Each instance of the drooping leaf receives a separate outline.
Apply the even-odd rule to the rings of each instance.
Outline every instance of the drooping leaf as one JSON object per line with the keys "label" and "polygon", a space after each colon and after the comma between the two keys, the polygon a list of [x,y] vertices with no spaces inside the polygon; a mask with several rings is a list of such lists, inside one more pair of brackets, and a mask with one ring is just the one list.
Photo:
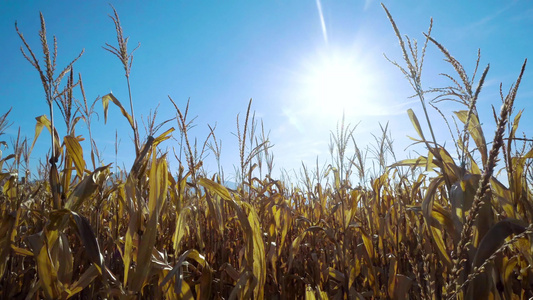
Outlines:
{"label": "drooping leaf", "polygon": [[105,171],[109,168],[111,164],[97,168],[93,173],[86,177],[80,182],[76,186],[69,196],[65,204],[65,208],[73,211],[77,211],[84,202],[89,199],[99,186],[103,184],[106,175]]}
{"label": "drooping leaf", "polygon": [[167,130],[154,139],[154,146],[156,146],[162,142],[170,138],[171,138],[171,133],[176,130],[172,126],[171,128]]}
{"label": "drooping leaf", "polygon": [[215,182],[209,179],[205,178],[201,177],[203,178],[199,178],[197,183],[200,185],[204,187],[209,191],[215,193],[225,200],[229,200],[232,199],[232,198],[227,188],[218,183]]}
{"label": "drooping leaf", "polygon": [[[480,122],[476,114],[471,113],[469,123],[467,128],[469,132],[477,147],[477,148],[481,155],[483,165],[486,165],[487,159],[488,157],[487,152],[487,148],[485,139]],[[468,116],[468,111],[464,110],[454,112],[458,119],[465,124],[467,120]],[[469,149],[464,149],[467,151]]]}
{"label": "drooping leaf", "polygon": [[81,240],[85,250],[86,255],[88,256],[89,260],[95,264],[97,268],[99,273],[102,274],[104,266],[104,259],[94,232],[89,222],[85,217],[81,216],[74,212],[71,212],[72,217],[74,220],[78,234]]}
{"label": "drooping leaf", "polygon": [[128,113],[117,98],[111,93],[108,94],[102,97],[102,101],[104,112],[104,119],[107,124],[107,119],[108,111],[109,101],[111,101],[120,109],[122,114],[128,121],[131,127],[131,128],[135,128],[134,121],[130,114]]}
{"label": "drooping leaf", "polygon": [[414,127],[422,141],[424,141],[426,140],[423,134],[423,132],[419,122],[413,110],[412,109],[408,109],[407,112],[410,119]]}
{"label": "drooping leaf", "polygon": [[487,233],[483,238],[480,243],[473,262],[472,264],[474,267],[478,267],[498,249],[502,245],[506,238],[512,234],[517,234],[521,233],[525,231],[525,227],[519,224],[516,220],[507,219],[499,222],[494,225]]}
{"label": "drooping leaf", "polygon": [[77,174],[81,179],[84,173],[86,164],[83,158],[83,150],[77,138],[70,136],[64,136],[64,140],[67,152],[72,159],[73,162],[76,169]]}

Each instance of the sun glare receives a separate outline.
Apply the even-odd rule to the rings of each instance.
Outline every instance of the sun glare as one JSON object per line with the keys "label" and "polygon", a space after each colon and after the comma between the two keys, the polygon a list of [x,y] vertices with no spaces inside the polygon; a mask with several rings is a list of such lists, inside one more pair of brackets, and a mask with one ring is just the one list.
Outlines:
{"label": "sun glare", "polygon": [[372,114],[376,108],[371,99],[372,94],[374,87],[374,81],[373,76],[369,71],[364,61],[357,59],[349,55],[334,54],[336,55],[327,55],[315,60],[311,63],[306,63],[306,67],[303,76],[302,82],[303,106],[308,113],[325,118],[338,118],[344,113],[351,115]]}

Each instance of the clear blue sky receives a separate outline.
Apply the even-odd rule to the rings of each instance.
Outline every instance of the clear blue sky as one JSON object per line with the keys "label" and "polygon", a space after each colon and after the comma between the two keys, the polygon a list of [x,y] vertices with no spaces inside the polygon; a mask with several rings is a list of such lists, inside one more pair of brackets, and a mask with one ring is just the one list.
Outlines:
{"label": "clear blue sky", "polygon": [[[407,97],[413,93],[400,72],[383,58],[383,53],[400,62],[401,54],[396,37],[378,1],[321,1],[323,27],[316,1],[110,1],[118,12],[131,50],[140,42],[141,46],[135,53],[131,76],[135,113],[141,127],[141,113],[144,117],[159,104],[159,121],[176,116],[167,94],[184,110],[187,99],[191,99],[190,116],[198,116],[191,134],[202,143],[208,133],[207,124],[217,124],[217,137],[223,141],[222,157],[226,174],[231,177],[234,165],[238,164],[235,115],[244,116],[249,99],[253,98],[253,109],[271,133],[276,168],[299,168],[300,162],[313,163],[318,155],[321,163],[329,160],[328,145],[330,132],[345,111],[347,123],[359,124],[355,132],[361,147],[370,142],[382,123],[389,121],[399,157],[404,157],[403,149],[410,143],[406,135],[416,136],[405,111],[411,107],[421,116],[420,105]],[[39,10],[45,15],[49,42],[56,34],[59,48],[58,69],[62,68],[84,48],[85,53],[74,68],[82,74],[87,97],[91,101],[112,91],[127,107],[128,99],[123,69],[118,59],[101,48],[106,42],[116,45],[114,26],[108,15],[113,13],[107,1],[2,1],[0,5],[0,88],[1,114],[14,107],[9,119],[15,123],[7,132],[8,139],[15,138],[18,127],[31,140],[34,133],[35,117],[48,112],[38,75],[18,50],[22,44],[15,31],[15,20],[39,58]],[[430,19],[434,18],[433,37],[442,43],[472,73],[478,47],[482,52],[481,66],[491,63],[486,85],[478,104],[488,139],[492,138],[493,126],[490,105],[500,106],[498,87],[501,81],[505,91],[515,81],[524,58],[533,58],[533,3],[529,1],[384,1],[403,33],[422,41]],[[134,158],[130,129],[116,107],[111,106],[108,123],[104,126],[102,107],[99,103],[96,110],[101,116],[93,122],[96,141],[107,162],[114,162],[114,138],[116,129],[121,139],[119,160],[129,168]],[[437,74],[453,71],[442,62],[442,55],[430,44],[427,55],[423,83],[425,88],[441,86],[448,83]],[[528,67],[515,106],[526,109],[520,129],[530,136],[532,125],[533,75]],[[319,89],[331,65],[340,66],[352,82],[345,93]],[[32,165],[49,149],[49,134],[43,131],[32,157]],[[438,114],[431,113],[441,141],[449,140],[449,134]],[[446,113],[461,107],[442,103],[441,107]],[[215,171],[216,165],[208,160],[208,168]],[[83,124],[77,133],[87,136]],[[333,92],[335,100],[325,97]],[[165,146],[177,146],[174,141]]]}

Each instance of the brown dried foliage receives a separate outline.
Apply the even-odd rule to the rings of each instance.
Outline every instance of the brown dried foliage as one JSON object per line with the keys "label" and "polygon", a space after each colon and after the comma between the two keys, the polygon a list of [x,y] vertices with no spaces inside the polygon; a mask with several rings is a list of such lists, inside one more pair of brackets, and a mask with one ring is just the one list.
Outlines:
{"label": "brown dried foliage", "polygon": [[[521,111],[511,120],[511,113],[525,65],[508,95],[496,120],[497,128],[489,153],[475,104],[489,68],[475,87],[461,64],[428,33],[420,59],[415,40],[403,39],[390,13],[386,11],[400,42],[406,67],[394,62],[408,78],[426,113],[425,94],[420,81],[426,45],[431,42],[441,50],[459,78],[447,75],[453,86],[432,90],[438,93],[435,103],[447,98],[465,105],[466,110],[456,111],[453,117],[465,124],[454,138],[458,155],[455,159],[434,137],[428,142],[414,112],[408,112],[418,137],[412,139],[426,146],[427,155],[387,164],[386,156],[393,154],[387,125],[372,148],[360,148],[355,141],[355,127],[341,123],[331,140],[333,165],[312,170],[303,165],[300,185],[271,178],[273,156],[267,152],[271,145],[263,128],[259,137],[255,132],[256,123],[248,105],[243,129],[237,122],[240,163],[237,190],[226,188],[223,170],[208,176],[202,165],[205,149],[211,149],[220,160],[221,144],[216,140],[214,126],[200,149],[190,139],[191,121],[187,119],[188,105],[183,112],[173,100],[180,137],[178,147],[179,170],[170,169],[161,145],[171,138],[175,128],[169,128],[158,136],[148,135],[142,145],[135,140],[136,158],[128,173],[112,174],[110,166],[94,160],[99,155],[91,135],[90,141],[92,168],[85,160],[81,137],[74,135],[73,107],[89,127],[94,105],[87,106],[80,75],[79,80],[83,102],[72,99],[75,85],[71,74],[64,94],[57,87],[66,70],[53,80],[56,56],[48,50],[43,17],[40,35],[46,62],[42,68],[17,27],[25,48],[24,55],[40,74],[51,115],[53,101],[58,101],[69,128],[61,143],[51,120],[44,115],[37,118],[35,141],[44,127],[53,133],[51,165],[40,178],[18,179],[20,160],[30,156],[31,146],[16,139],[12,154],[0,158],[0,298],[56,298],[281,299],[429,299],[469,299],[478,298],[517,299],[533,297],[532,246],[533,200],[531,189],[533,150],[528,138],[515,138]],[[119,48],[110,48],[122,61],[128,78],[131,65],[117,14],[114,9]],[[101,98],[106,119],[109,102],[116,104],[135,132],[137,128],[132,105],[129,113],[113,94]],[[0,137],[8,126],[8,112],[0,117]],[[499,176],[495,175],[497,160],[503,156],[505,164]],[[148,127],[149,135],[166,126],[155,126],[153,118]],[[374,156],[377,168],[368,168],[367,154]],[[353,184],[352,170],[356,171],[360,185]],[[349,141],[354,143],[355,153],[350,157]],[[267,176],[261,178],[261,166],[267,166]],[[499,180],[508,175],[508,187]]]}

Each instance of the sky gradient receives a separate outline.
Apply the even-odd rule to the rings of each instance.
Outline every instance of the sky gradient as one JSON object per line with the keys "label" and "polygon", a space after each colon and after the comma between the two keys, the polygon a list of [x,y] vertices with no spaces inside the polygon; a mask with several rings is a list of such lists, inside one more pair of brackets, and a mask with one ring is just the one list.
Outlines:
{"label": "sky gradient", "polygon": [[[310,1],[167,1],[110,1],[119,14],[125,36],[129,36],[129,50],[142,43],[135,53],[131,74],[132,91],[136,117],[141,128],[143,119],[159,105],[158,121],[163,121],[177,115],[167,96],[171,96],[182,110],[190,97],[190,116],[197,116],[191,134],[201,145],[210,132],[207,124],[216,125],[217,139],[222,140],[222,162],[228,180],[234,175],[233,165],[238,165],[236,117],[240,112],[241,125],[249,99],[253,99],[252,109],[270,133],[276,173],[281,169],[298,169],[302,163],[313,164],[318,156],[320,164],[330,161],[328,146],[330,133],[345,113],[346,123],[358,124],[354,134],[361,147],[373,142],[372,134],[379,134],[380,124],[389,124],[399,159],[407,155],[404,149],[411,143],[407,137],[416,135],[405,112],[412,107],[422,120],[420,104],[409,97],[414,93],[400,71],[385,59],[383,54],[401,63],[401,51],[389,21],[378,1]],[[54,34],[58,40],[58,70],[62,70],[83,48],[86,52],[74,66],[74,72],[82,74],[87,99],[91,102],[110,91],[129,108],[126,82],[122,65],[116,57],[101,48],[106,42],[116,46],[116,37],[112,20],[107,16],[113,12],[107,1],[2,1],[0,5],[0,87],[1,115],[13,106],[9,119],[15,124],[6,131],[8,139],[15,139],[19,126],[23,135],[33,139],[36,116],[49,113],[38,74],[20,53],[21,42],[15,31],[15,21],[38,57],[42,58],[38,36],[40,10],[45,17],[49,42]],[[472,74],[479,47],[481,51],[481,69],[490,63],[490,70],[477,107],[488,139],[492,138],[494,129],[491,106],[500,107],[499,83],[505,92],[516,79],[525,58],[533,58],[533,4],[529,1],[384,1],[402,33],[422,42],[432,16],[434,21],[432,36],[446,47],[465,67],[468,74]],[[118,163],[129,169],[134,159],[131,130],[115,105],[110,107],[108,123],[104,124],[102,106],[99,102],[95,107],[100,116],[92,121],[96,141],[106,163],[115,161],[115,131],[121,138]],[[454,74],[434,45],[429,45],[422,80],[425,89],[444,86],[450,84],[440,73]],[[517,109],[525,109],[519,132],[532,136],[533,77],[528,66],[515,104]],[[31,162],[36,165],[49,149],[49,135],[44,131],[36,145]],[[431,118],[437,128],[437,140],[444,142],[450,140],[448,131],[439,115],[432,109]],[[447,114],[463,107],[450,103],[442,103],[438,106]],[[207,169],[217,171],[211,153],[206,162]],[[81,124],[76,133],[86,136],[85,125]],[[327,80],[332,80],[332,87],[319,89]],[[178,142],[172,141],[162,145],[171,149]],[[175,121],[162,128],[179,127]],[[88,153],[89,146],[86,141],[81,143]],[[65,133],[59,125],[60,137]]]}

